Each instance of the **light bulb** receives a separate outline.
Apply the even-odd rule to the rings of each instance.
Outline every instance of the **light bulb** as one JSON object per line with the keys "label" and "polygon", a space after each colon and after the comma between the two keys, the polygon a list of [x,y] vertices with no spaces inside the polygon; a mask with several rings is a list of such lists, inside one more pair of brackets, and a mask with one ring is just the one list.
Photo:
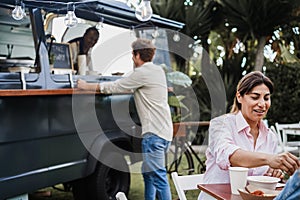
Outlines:
{"label": "light bulb", "polygon": [[134,26],[131,26],[130,31],[130,37],[136,37]]}
{"label": "light bulb", "polygon": [[178,42],[179,42],[181,38],[180,37],[179,33],[177,32],[176,32],[173,37],[173,41]]}
{"label": "light bulb", "polygon": [[151,5],[150,0],[142,0],[142,1],[138,7],[137,7],[135,12],[136,18],[140,21],[147,21],[151,19],[153,12]]}
{"label": "light bulb", "polygon": [[157,27],[156,27],[153,33],[151,34],[154,39],[158,37],[160,35]]}
{"label": "light bulb", "polygon": [[73,2],[69,2],[67,5],[67,13],[64,19],[64,24],[68,27],[70,28],[76,26],[78,22],[78,20],[75,14],[75,4]]}
{"label": "light bulb", "polygon": [[76,26],[78,22],[77,18],[74,12],[75,11],[67,11],[67,13],[64,19],[64,24],[68,27],[70,28]]}
{"label": "light bulb", "polygon": [[26,16],[26,14],[24,9],[24,5],[23,7],[20,3],[20,5],[16,5],[13,11],[12,12],[12,16],[15,20],[19,20],[24,19],[22,18]]}
{"label": "light bulb", "polygon": [[101,17],[99,22],[97,23],[96,28],[100,30],[104,27],[103,25],[104,19],[105,18]]}

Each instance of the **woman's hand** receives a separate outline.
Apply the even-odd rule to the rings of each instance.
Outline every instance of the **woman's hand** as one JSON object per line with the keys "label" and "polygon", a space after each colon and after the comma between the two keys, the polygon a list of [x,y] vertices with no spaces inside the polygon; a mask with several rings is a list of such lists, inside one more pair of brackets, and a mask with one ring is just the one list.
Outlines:
{"label": "woman's hand", "polygon": [[288,152],[284,152],[286,153],[277,154],[277,155],[270,156],[268,160],[268,164],[271,168],[276,169],[280,169],[284,172],[290,175],[292,175],[300,166],[300,162],[296,156]]}

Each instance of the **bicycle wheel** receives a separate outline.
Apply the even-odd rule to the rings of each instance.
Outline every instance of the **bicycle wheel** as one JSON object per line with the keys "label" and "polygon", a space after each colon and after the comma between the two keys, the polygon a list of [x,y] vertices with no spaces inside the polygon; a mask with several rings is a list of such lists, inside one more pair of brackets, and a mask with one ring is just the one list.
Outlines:
{"label": "bicycle wheel", "polygon": [[195,151],[192,146],[188,146],[191,156],[192,155],[196,162],[196,166],[197,166],[194,172],[198,173],[199,174],[203,174],[206,170],[205,160],[204,162],[200,156],[199,158],[199,156]]}
{"label": "bicycle wheel", "polygon": [[193,173],[194,171],[194,164],[191,153],[186,149],[185,150],[181,149],[183,148],[177,147],[177,160],[176,157],[175,148],[173,149],[171,148],[167,156],[167,169],[168,173],[171,173],[175,171],[180,175],[189,175]]}
{"label": "bicycle wheel", "polygon": [[206,169],[205,163],[202,161],[202,164],[199,163],[197,168],[197,172],[198,174],[202,174],[205,173]]}

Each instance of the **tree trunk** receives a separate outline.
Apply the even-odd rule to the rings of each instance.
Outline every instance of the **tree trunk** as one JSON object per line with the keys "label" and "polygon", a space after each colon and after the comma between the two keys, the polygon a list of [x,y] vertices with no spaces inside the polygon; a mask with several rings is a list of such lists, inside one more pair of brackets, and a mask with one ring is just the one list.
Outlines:
{"label": "tree trunk", "polygon": [[255,61],[255,65],[254,69],[257,71],[262,71],[262,68],[264,64],[264,47],[266,43],[266,36],[261,36],[259,39],[259,44],[258,42],[256,57]]}

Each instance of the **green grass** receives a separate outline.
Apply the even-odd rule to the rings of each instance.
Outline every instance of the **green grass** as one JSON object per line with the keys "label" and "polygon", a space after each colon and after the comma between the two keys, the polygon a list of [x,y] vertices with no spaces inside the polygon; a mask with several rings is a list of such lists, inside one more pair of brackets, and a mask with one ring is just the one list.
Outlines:
{"label": "green grass", "polygon": [[[130,191],[128,197],[129,200],[143,200],[144,194],[144,189],[143,178],[141,174],[135,173],[133,174],[131,174],[131,184]],[[187,199],[193,200],[197,199],[200,191],[199,190],[195,190],[193,191],[189,191],[186,193]],[[169,179],[170,187],[171,187],[172,199],[178,199],[177,193],[172,180],[171,181],[170,175],[168,175]]]}
{"label": "green grass", "polygon": [[[41,190],[40,189],[38,193],[36,193],[29,195],[29,200],[73,200],[73,196],[71,192],[64,192],[56,190],[50,187]],[[132,174],[131,177],[131,184],[130,191],[128,197],[129,200],[143,200],[144,196],[144,188],[143,179],[141,174]],[[197,199],[199,193],[200,192],[196,190],[194,191],[188,191],[186,195],[188,199],[192,200]],[[174,185],[171,179],[170,178],[170,182],[172,197],[173,200],[178,198]],[[41,196],[43,195],[42,191],[49,191],[51,192],[51,196]],[[56,187],[62,188],[62,185],[57,185]]]}
{"label": "green grass", "polygon": [[[141,162],[140,162],[130,166],[131,174],[131,182],[130,189],[128,197],[129,200],[143,200],[144,198],[144,187],[143,178],[141,174]],[[64,192],[56,190],[51,187],[42,190],[38,193],[33,194],[29,196],[29,200],[73,200],[73,196],[71,192]],[[187,199],[191,200],[195,200],[198,196],[200,191],[198,190],[192,190],[194,191],[189,191],[186,193]],[[170,175],[168,175],[173,200],[178,199],[177,193],[172,180],[171,179]],[[41,191],[51,191],[51,197],[47,196],[36,196],[42,194]],[[60,185],[55,186],[62,189],[64,187],[61,185]],[[197,164],[197,160],[195,158],[194,161],[195,165]]]}

